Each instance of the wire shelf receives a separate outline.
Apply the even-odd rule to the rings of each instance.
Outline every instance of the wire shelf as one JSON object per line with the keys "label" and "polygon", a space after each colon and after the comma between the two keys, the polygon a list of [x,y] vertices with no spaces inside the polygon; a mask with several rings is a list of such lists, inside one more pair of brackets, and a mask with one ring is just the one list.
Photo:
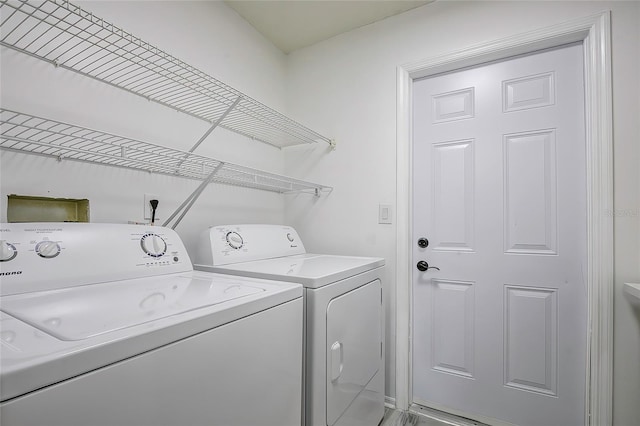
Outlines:
{"label": "wire shelf", "polygon": [[316,194],[331,191],[332,188],[242,166],[183,151],[40,117],[5,109],[0,109],[0,149],[52,157],[127,168],[200,180],[204,180],[219,166],[219,170],[211,181],[219,183],[251,188],[280,193],[299,192],[312,192]]}
{"label": "wire shelf", "polygon": [[125,31],[64,0],[29,1],[25,0],[0,0],[0,45],[13,49],[48,62],[54,65],[98,80],[211,123],[216,122],[238,98],[238,103],[219,125],[224,128],[251,138],[278,147],[322,141],[334,145],[330,139],[317,133],[222,82]]}

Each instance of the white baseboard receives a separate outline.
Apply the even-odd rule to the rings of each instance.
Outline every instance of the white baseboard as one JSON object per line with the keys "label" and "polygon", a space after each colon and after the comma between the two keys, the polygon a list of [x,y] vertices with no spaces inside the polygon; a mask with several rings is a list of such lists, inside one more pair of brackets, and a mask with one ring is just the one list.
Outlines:
{"label": "white baseboard", "polygon": [[388,396],[385,396],[385,407],[395,409],[396,407],[396,399]]}

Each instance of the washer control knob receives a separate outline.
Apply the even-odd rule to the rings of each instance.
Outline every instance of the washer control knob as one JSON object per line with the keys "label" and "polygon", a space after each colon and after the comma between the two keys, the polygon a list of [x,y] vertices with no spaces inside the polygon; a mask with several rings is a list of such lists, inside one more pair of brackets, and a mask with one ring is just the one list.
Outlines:
{"label": "washer control knob", "polygon": [[54,241],[45,240],[38,243],[35,248],[35,252],[41,257],[46,258],[53,258],[59,255],[61,249],[59,244]]}
{"label": "washer control knob", "polygon": [[164,239],[158,235],[153,233],[149,233],[142,236],[140,243],[143,251],[148,255],[154,257],[160,257],[165,254],[167,249],[167,245]]}
{"label": "washer control knob", "polygon": [[228,232],[226,235],[226,240],[230,247],[234,249],[240,249],[243,245],[243,239],[241,235],[236,232]]}
{"label": "washer control knob", "polygon": [[14,245],[5,241],[6,240],[0,240],[0,262],[9,261],[16,257],[18,252]]}
{"label": "washer control knob", "polygon": [[291,242],[295,241],[294,240],[294,236],[291,233],[287,233],[287,239]]}

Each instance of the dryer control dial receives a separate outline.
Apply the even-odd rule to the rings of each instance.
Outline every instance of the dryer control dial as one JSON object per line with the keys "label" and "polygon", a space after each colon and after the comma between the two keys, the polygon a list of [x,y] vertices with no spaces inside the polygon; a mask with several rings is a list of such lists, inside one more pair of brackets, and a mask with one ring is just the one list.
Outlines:
{"label": "dryer control dial", "polygon": [[239,233],[235,232],[228,232],[226,235],[226,240],[230,247],[234,249],[240,249],[243,245],[244,242],[242,237]]}
{"label": "dryer control dial", "polygon": [[14,245],[5,241],[6,240],[0,240],[0,262],[9,261],[16,257],[18,252]]}
{"label": "dryer control dial", "polygon": [[53,258],[59,255],[61,250],[60,245],[54,241],[45,240],[38,243],[35,248],[35,252],[41,257],[46,258]]}
{"label": "dryer control dial", "polygon": [[167,245],[164,239],[158,235],[153,233],[149,233],[144,235],[141,239],[140,243],[142,248],[144,252],[150,256],[155,257],[160,257],[165,254],[167,249]]}

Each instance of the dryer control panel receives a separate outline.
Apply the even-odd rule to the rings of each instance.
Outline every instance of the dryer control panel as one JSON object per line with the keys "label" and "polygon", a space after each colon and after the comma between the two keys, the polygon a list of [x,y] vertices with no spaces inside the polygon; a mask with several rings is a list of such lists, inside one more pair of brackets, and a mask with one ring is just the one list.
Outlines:
{"label": "dryer control panel", "polygon": [[167,228],[136,225],[113,224],[65,223],[13,223],[0,225],[0,295],[5,295],[60,288],[117,280],[138,278],[192,270],[192,264],[182,241],[175,231]]}
{"label": "dryer control panel", "polygon": [[295,255],[306,253],[304,246],[296,230],[290,226],[276,225],[251,224],[247,225],[235,225],[215,226],[208,229],[201,235],[195,262],[197,264],[215,266]]}

